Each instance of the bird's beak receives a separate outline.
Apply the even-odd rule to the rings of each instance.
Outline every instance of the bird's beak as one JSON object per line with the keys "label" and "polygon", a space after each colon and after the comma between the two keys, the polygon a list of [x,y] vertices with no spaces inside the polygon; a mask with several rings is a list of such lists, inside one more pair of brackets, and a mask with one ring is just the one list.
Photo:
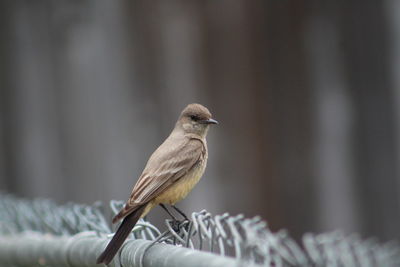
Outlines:
{"label": "bird's beak", "polygon": [[215,120],[210,118],[211,119],[203,120],[202,119],[201,123],[206,124],[218,124],[218,121]]}

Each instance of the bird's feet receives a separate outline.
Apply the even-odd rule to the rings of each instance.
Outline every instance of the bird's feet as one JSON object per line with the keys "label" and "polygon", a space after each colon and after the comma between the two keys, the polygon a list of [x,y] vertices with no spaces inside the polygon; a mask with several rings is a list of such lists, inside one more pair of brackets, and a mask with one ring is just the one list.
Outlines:
{"label": "bird's feet", "polygon": [[178,233],[182,230],[180,229],[185,229],[187,231],[189,230],[190,220],[186,219],[182,220],[172,220],[170,223],[172,229],[177,233]]}

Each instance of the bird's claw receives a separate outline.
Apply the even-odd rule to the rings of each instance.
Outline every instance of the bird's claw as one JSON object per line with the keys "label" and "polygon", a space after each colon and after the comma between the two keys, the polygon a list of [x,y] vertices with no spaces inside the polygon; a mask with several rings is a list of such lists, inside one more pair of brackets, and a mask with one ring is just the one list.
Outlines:
{"label": "bird's claw", "polygon": [[182,220],[177,220],[171,221],[171,228],[177,233],[179,233],[183,227],[186,231],[188,231],[190,222],[190,220],[186,219]]}

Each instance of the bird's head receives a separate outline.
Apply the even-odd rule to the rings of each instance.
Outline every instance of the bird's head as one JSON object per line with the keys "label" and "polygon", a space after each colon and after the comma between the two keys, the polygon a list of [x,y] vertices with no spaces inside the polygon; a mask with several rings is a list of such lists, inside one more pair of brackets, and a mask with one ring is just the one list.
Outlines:
{"label": "bird's head", "polygon": [[189,104],[182,112],[178,121],[177,126],[183,129],[185,133],[191,133],[196,134],[202,137],[206,135],[210,125],[213,124],[218,124],[217,120],[212,119],[212,115],[207,108],[199,104]]}

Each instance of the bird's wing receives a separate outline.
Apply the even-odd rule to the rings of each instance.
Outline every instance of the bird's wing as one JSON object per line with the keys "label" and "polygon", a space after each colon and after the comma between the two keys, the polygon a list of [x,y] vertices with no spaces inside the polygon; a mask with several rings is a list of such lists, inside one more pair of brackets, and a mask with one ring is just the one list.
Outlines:
{"label": "bird's wing", "polygon": [[182,177],[201,161],[204,159],[205,148],[202,140],[195,138],[187,138],[179,145],[176,148],[163,150],[159,148],[151,157],[143,173],[134,187],[130,197],[125,206],[115,218],[113,221],[116,221],[124,217],[129,214],[138,207],[152,200]]}

